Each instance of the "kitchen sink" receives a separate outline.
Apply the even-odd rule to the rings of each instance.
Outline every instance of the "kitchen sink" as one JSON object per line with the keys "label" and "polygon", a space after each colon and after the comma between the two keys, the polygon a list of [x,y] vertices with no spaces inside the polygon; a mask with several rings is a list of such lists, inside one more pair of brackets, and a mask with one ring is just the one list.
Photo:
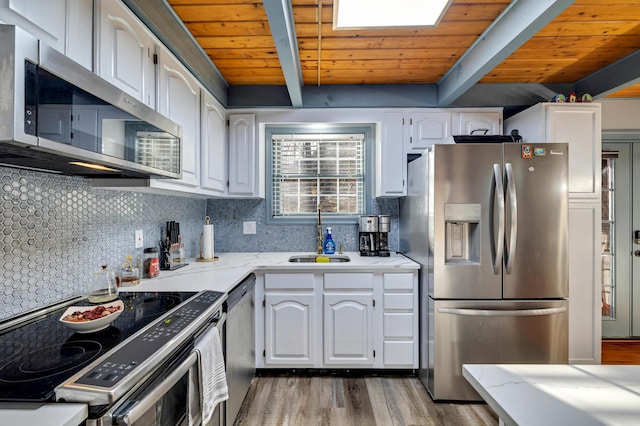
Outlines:
{"label": "kitchen sink", "polygon": [[339,263],[348,262],[351,260],[349,256],[345,255],[327,255],[311,254],[306,255],[294,255],[289,258],[289,262],[300,263]]}

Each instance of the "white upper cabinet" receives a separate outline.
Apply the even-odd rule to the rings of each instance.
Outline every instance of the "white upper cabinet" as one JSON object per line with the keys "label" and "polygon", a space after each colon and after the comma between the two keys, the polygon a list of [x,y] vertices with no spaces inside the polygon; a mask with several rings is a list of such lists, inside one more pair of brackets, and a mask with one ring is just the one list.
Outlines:
{"label": "white upper cabinet", "polygon": [[88,69],[92,69],[93,59],[92,39],[93,29],[93,0],[5,0],[0,2],[0,21],[7,24],[11,24],[19,26],[39,39],[72,59]]}
{"label": "white upper cabinet", "polygon": [[505,120],[505,128],[508,133],[517,128],[523,138],[523,142],[565,142],[569,144],[569,199],[588,199],[595,200],[600,198],[601,184],[600,172],[601,164],[601,106],[597,103],[539,103]]}
{"label": "white upper cabinet", "polygon": [[406,194],[406,190],[405,184],[406,180],[406,161],[403,149],[403,134],[404,130],[403,118],[403,114],[399,112],[389,112],[384,115],[384,121],[382,124],[382,135],[380,143],[376,145],[375,159],[376,167],[375,193],[376,197],[398,197]]}
{"label": "white upper cabinet", "polygon": [[227,187],[227,157],[228,153],[227,144],[226,118],[224,109],[216,99],[208,92],[203,90],[201,96],[201,187],[215,192],[221,194],[225,194]]}
{"label": "white upper cabinet", "polygon": [[120,1],[108,0],[96,0],[97,17],[96,22],[96,73],[114,85],[152,108],[156,109],[156,72],[154,62],[155,58],[156,44],[155,38],[139,19],[125,6]]}
{"label": "white upper cabinet", "polygon": [[455,134],[458,135],[474,135],[478,136],[483,135],[502,135],[502,111],[461,111],[457,114],[458,124]]}
{"label": "white upper cabinet", "polygon": [[200,87],[197,81],[179,61],[165,48],[159,48],[159,76],[158,111],[182,127],[182,178],[172,182],[193,186],[199,186],[200,180]]}
{"label": "white upper cabinet", "polygon": [[228,191],[229,195],[236,195],[248,197],[259,197],[259,191],[256,172],[258,168],[257,159],[257,147],[255,127],[255,114],[229,114],[229,184]]}
{"label": "white upper cabinet", "polygon": [[426,112],[410,113],[408,120],[408,127],[409,135],[405,145],[407,152],[416,152],[420,153],[434,144],[442,141],[451,135],[451,112],[445,111],[435,111],[433,112]]}

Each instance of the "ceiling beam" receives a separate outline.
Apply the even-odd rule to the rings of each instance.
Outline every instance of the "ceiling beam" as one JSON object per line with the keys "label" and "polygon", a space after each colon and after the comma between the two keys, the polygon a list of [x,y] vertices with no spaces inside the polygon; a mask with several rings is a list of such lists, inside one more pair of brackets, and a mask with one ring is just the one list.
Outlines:
{"label": "ceiling beam", "polygon": [[576,0],[514,0],[461,57],[438,83],[438,106],[447,107],[468,90],[482,78],[546,25],[572,4]]}
{"label": "ceiling beam", "polygon": [[303,100],[302,96],[303,80],[292,8],[290,0],[263,0],[263,4],[269,21],[269,24],[276,47],[292,105],[295,109],[303,107]]}
{"label": "ceiling beam", "polygon": [[640,81],[640,49],[633,53],[603,68],[576,82],[576,93],[589,93],[595,98],[602,98],[621,89],[634,84]]}

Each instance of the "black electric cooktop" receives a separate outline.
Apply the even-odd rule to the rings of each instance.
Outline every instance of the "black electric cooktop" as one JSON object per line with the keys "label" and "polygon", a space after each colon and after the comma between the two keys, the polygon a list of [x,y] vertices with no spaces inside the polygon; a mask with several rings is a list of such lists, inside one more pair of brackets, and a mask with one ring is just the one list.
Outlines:
{"label": "black electric cooktop", "polygon": [[[0,335],[0,401],[53,401],[55,387],[130,336],[162,315],[196,294],[195,292],[172,292],[140,293],[119,293],[119,298],[124,304],[124,311],[108,328],[94,333],[79,334],[58,321],[68,306],[62,308]],[[80,306],[91,306],[87,301],[74,304]]]}

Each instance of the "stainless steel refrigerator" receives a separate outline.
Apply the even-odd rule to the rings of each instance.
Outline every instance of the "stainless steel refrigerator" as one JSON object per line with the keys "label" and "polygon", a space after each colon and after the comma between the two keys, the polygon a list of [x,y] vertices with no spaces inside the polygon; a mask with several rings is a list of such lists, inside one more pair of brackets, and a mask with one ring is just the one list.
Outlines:
{"label": "stainless steel refrigerator", "polygon": [[420,265],[420,359],[419,376],[434,400],[482,400],[462,376],[462,363],[568,363],[568,145],[563,143],[522,144],[514,143],[435,144],[423,155],[408,164],[408,195],[400,200],[400,250]]}

